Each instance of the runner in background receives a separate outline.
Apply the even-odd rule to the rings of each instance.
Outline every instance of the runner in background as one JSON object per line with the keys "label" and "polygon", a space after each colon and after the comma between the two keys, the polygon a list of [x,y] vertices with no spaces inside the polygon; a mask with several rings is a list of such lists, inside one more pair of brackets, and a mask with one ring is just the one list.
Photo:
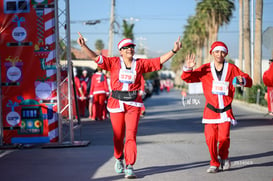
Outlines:
{"label": "runner in background", "polygon": [[158,75],[157,75],[154,81],[154,92],[158,95],[159,95],[160,85],[160,80]]}
{"label": "runner in background", "polygon": [[165,82],[166,91],[169,92],[170,92],[171,88],[173,88],[173,83],[171,79],[167,78]]}
{"label": "runner in background", "polygon": [[268,114],[272,116],[273,116],[273,62],[272,64],[273,60],[273,59],[269,59],[269,68],[268,70],[264,72],[263,77],[263,81],[266,86],[267,86],[267,90],[264,98],[267,100],[268,104]]}
{"label": "runner in background", "polygon": [[90,98],[92,101],[93,106],[92,107],[92,113],[91,120],[99,120],[101,121],[106,119],[106,105],[105,107],[106,100],[109,95],[109,90],[106,76],[102,73],[102,69],[99,67],[98,66],[97,71],[92,77],[92,82],[90,90]]}
{"label": "runner in background", "polygon": [[[86,89],[85,94],[86,99],[85,104],[87,110],[89,106],[89,96],[91,84],[91,78],[93,77],[88,75],[88,72],[85,68],[82,72],[82,74],[80,78],[81,83],[85,84],[86,85]],[[83,83],[84,82],[86,83]]]}
{"label": "runner in background", "polygon": [[165,88],[165,81],[166,80],[162,79],[160,81],[160,91],[163,92]]}
{"label": "runner in background", "polygon": [[85,83],[81,83],[81,82],[77,75],[77,70],[74,66],[73,71],[74,75],[74,79],[76,91],[77,98],[79,110],[80,117],[84,117],[85,113],[85,104],[86,98],[85,93],[86,95],[86,89],[87,87]]}

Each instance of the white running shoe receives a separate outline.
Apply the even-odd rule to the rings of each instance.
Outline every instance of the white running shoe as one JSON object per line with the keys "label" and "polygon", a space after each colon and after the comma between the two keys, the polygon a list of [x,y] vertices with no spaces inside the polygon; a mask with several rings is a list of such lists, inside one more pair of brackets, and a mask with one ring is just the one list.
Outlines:
{"label": "white running shoe", "polygon": [[224,159],[226,160],[222,160],[222,169],[223,171],[228,170],[230,169],[231,165],[231,163],[229,159]]}
{"label": "white running shoe", "polygon": [[207,169],[207,173],[217,173],[219,171],[218,167],[214,166],[211,166]]}

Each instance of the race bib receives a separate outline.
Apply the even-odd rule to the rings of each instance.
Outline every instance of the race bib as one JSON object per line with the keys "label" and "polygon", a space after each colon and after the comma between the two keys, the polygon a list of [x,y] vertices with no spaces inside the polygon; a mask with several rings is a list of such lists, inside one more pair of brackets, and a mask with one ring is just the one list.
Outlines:
{"label": "race bib", "polygon": [[212,91],[213,94],[222,95],[228,95],[229,82],[219,81],[217,81],[213,80]]}
{"label": "race bib", "polygon": [[128,83],[130,84],[135,82],[135,72],[130,70],[125,70],[121,69],[119,73],[119,81],[123,83]]}

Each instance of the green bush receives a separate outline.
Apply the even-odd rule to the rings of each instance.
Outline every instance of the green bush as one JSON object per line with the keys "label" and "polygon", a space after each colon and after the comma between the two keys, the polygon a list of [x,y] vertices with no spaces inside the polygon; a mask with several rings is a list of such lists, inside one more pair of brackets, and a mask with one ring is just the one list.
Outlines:
{"label": "green bush", "polygon": [[[257,103],[257,97],[258,95],[258,103],[263,106],[265,106],[267,105],[267,101],[264,98],[264,97],[266,90],[266,86],[264,84],[260,84],[258,85],[254,85],[250,88],[243,88],[243,89],[239,87],[236,88],[235,99],[242,100],[251,103]],[[258,94],[258,93],[259,89],[260,91],[259,95]]]}

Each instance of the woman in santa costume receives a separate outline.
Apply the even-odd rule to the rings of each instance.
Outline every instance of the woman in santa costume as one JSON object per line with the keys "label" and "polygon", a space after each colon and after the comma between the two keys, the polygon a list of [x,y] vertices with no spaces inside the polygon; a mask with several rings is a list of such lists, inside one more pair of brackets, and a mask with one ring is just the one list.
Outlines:
{"label": "woman in santa costume", "polygon": [[[78,42],[79,44],[87,55],[98,64],[98,66],[105,70],[110,71],[111,75],[111,87],[112,91],[108,101],[107,107],[109,112],[113,130],[114,150],[114,157],[116,158],[115,169],[118,174],[124,172],[126,178],[134,178],[136,177],[133,170],[133,166],[136,160],[137,152],[136,141],[136,137],[141,108],[143,104],[142,98],[139,92],[141,89],[141,82],[142,74],[145,73],[159,70],[162,68],[162,64],[171,58],[181,47],[180,37],[174,44],[174,48],[170,51],[158,58],[146,59],[137,59],[133,58],[135,51],[135,45],[131,39],[123,39],[118,44],[118,49],[121,57],[106,57],[101,55],[97,55],[94,51],[90,50],[86,45],[83,37],[79,34]],[[124,169],[123,162],[124,158],[126,165]],[[123,142],[125,137],[125,143]]]}
{"label": "woman in santa costume", "polygon": [[[206,99],[206,104],[203,115],[202,123],[206,125],[204,130],[206,141],[211,157],[210,166],[207,171],[209,173],[215,173],[219,171],[219,169],[228,170],[231,165],[228,158],[230,143],[230,123],[235,124],[236,122],[232,110],[231,103],[232,103],[235,91],[235,86],[239,86],[252,87],[252,80],[248,74],[244,73],[235,65],[227,62],[225,59],[228,53],[228,48],[223,42],[217,41],[211,45],[210,55],[211,54],[215,60],[210,63],[204,64],[194,70],[192,69],[195,65],[195,55],[187,55],[181,78],[188,83],[198,82],[202,82],[204,95]],[[219,145],[217,149],[218,142]],[[219,155],[220,161],[218,158]]]}
{"label": "woman in santa costume", "polygon": [[106,119],[106,118],[105,112],[106,114],[106,105],[105,107],[106,98],[107,98],[109,94],[109,90],[106,76],[102,73],[102,69],[99,67],[98,66],[97,71],[92,77],[92,83],[90,89],[90,100],[93,101],[89,103],[92,104],[92,109],[91,120],[97,120],[95,119],[102,120]]}
{"label": "woman in santa costume", "polygon": [[263,77],[263,81],[264,83],[267,87],[267,91],[265,95],[265,99],[267,100],[268,104],[268,109],[269,115],[273,116],[273,62],[272,64],[273,60],[273,59],[270,59],[269,62],[270,66],[269,64],[269,69],[264,72]]}

